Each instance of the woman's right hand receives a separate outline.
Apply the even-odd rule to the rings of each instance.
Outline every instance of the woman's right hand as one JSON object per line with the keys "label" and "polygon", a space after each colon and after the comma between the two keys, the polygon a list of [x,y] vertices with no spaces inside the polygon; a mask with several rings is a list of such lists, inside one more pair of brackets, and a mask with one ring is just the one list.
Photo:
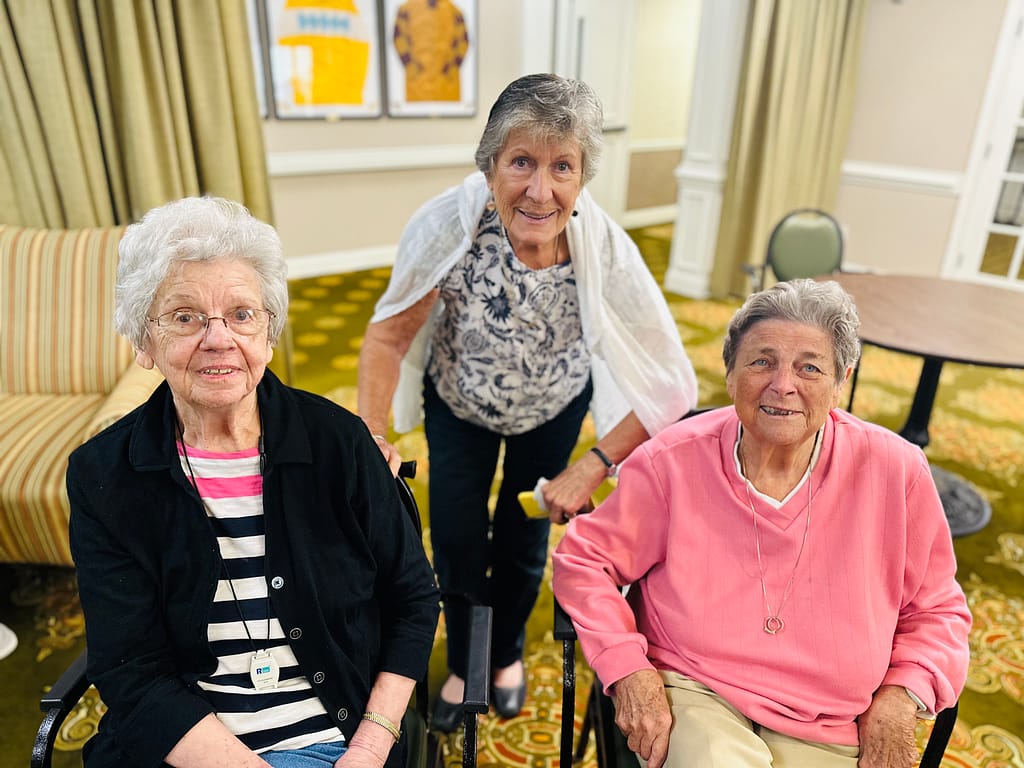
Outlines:
{"label": "woman's right hand", "polygon": [[364,747],[358,744],[351,744],[334,764],[334,768],[382,768],[386,761],[387,753],[384,753],[383,757],[376,751]]}
{"label": "woman's right hand", "polygon": [[373,435],[373,439],[377,444],[385,458],[393,475],[397,477],[402,458],[396,446],[391,443],[384,437],[380,435]]}
{"label": "woman's right hand", "polygon": [[626,737],[628,747],[646,761],[648,768],[661,768],[667,756],[672,719],[664,684],[659,673],[653,670],[639,670],[616,682],[612,688],[615,702],[615,723]]}

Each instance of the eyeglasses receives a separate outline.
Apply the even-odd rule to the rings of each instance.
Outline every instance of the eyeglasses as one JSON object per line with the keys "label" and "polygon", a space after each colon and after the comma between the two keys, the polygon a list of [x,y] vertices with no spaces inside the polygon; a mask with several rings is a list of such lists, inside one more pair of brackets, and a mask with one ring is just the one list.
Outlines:
{"label": "eyeglasses", "polygon": [[232,310],[224,317],[211,316],[189,309],[176,309],[147,320],[170,333],[182,337],[194,336],[206,331],[211,320],[221,320],[229,331],[242,336],[254,336],[267,329],[270,318],[275,318],[276,314],[268,310],[252,308],[237,308]]}

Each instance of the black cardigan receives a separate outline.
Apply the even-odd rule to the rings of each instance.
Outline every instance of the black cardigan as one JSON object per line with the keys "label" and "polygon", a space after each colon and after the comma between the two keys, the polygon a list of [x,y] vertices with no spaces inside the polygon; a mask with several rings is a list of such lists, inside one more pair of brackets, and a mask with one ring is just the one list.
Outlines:
{"label": "black cardigan", "polygon": [[[264,499],[267,577],[273,606],[302,670],[338,728],[351,740],[377,675],[383,670],[419,680],[426,672],[439,610],[439,594],[420,540],[402,506],[392,476],[376,444],[359,418],[324,398],[285,386],[268,370],[257,389],[265,446]],[[181,737],[212,710],[196,680],[217,667],[207,641],[208,618],[220,570],[219,548],[200,500],[182,471],[175,445],[175,415],[170,390],[165,382],[143,405],[77,449],[70,458],[66,481],[71,504],[70,539],[86,621],[89,658],[88,673],[108,708],[97,736],[87,746],[87,766],[158,766]],[[387,765],[400,766],[405,749],[393,749]]]}

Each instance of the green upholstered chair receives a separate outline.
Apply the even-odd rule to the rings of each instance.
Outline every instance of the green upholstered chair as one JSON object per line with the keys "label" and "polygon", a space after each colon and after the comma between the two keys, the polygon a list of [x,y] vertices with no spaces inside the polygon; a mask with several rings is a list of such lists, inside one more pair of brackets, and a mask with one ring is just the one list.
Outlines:
{"label": "green upholstered chair", "polygon": [[751,278],[752,291],[758,291],[765,287],[766,272],[770,269],[777,282],[791,279],[817,277],[839,271],[842,263],[844,243],[841,229],[838,223],[830,214],[816,208],[801,208],[788,213],[775,225],[769,239],[764,262],[759,265],[744,265],[743,269]]}

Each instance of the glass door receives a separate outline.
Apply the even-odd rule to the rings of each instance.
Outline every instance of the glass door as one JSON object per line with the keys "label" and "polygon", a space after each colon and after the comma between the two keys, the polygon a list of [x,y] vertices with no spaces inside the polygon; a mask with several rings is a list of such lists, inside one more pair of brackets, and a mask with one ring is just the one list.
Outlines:
{"label": "glass door", "polygon": [[988,226],[987,240],[979,268],[980,274],[1008,278],[1014,281],[1024,281],[1022,266],[1024,262],[1024,107],[1017,117],[1013,139],[1005,169],[1001,175],[1001,184],[992,219]]}
{"label": "glass door", "polygon": [[1008,0],[1001,38],[995,52],[990,78],[963,184],[943,275],[1024,289],[1024,0]]}

